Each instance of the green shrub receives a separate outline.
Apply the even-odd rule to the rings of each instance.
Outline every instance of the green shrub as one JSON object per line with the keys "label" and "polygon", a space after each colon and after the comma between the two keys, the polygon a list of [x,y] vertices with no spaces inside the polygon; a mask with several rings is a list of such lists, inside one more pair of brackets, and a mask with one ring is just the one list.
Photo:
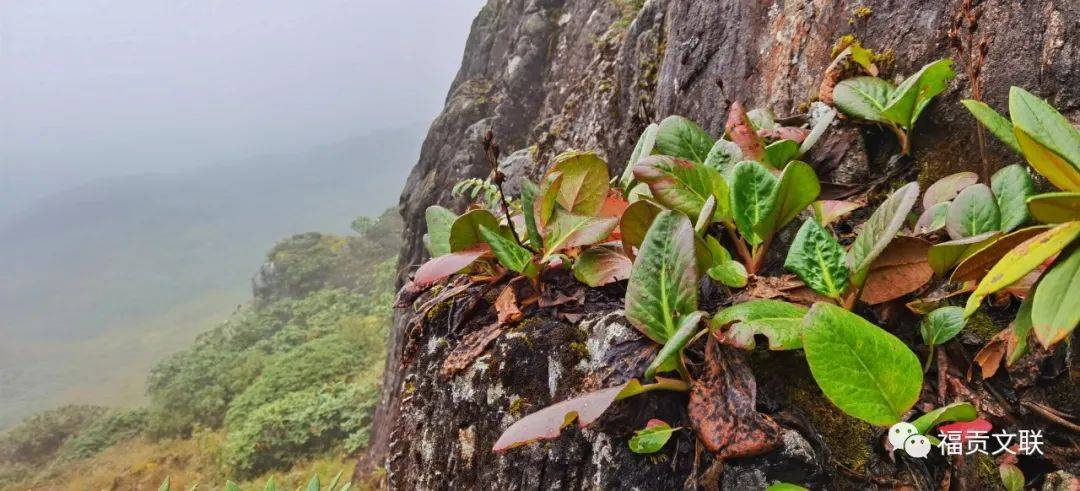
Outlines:
{"label": "green shrub", "polygon": [[50,460],[65,442],[103,415],[106,411],[104,407],[83,405],[70,405],[39,413],[27,418],[0,438],[0,463],[23,464],[37,464]]}
{"label": "green shrub", "polygon": [[374,365],[381,359],[384,350],[385,322],[373,316],[344,319],[342,328],[343,332],[326,336],[304,344],[275,359],[244,392],[240,393],[231,403],[226,418],[226,425],[231,428],[241,424],[252,411],[263,405],[268,404],[292,392],[304,390],[350,375]]}
{"label": "green shrub", "polygon": [[58,452],[60,460],[70,460],[90,457],[118,443],[134,438],[143,432],[147,425],[148,415],[145,409],[111,411],[94,420],[64,443]]}
{"label": "green shrub", "polygon": [[322,387],[288,394],[277,400],[259,407],[251,413],[241,425],[230,429],[225,449],[226,464],[237,476],[248,478],[258,475],[268,470],[284,468],[301,457],[340,451],[351,452],[367,444],[371,413],[378,400],[378,384],[370,380],[362,383],[340,382]]}

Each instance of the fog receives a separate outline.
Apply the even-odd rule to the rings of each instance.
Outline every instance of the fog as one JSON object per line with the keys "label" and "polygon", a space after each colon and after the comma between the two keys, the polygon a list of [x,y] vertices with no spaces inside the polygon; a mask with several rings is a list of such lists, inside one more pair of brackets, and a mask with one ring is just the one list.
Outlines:
{"label": "fog", "polygon": [[258,155],[292,151],[345,139],[373,130],[430,121],[437,113],[459,64],[468,28],[484,0],[227,0],[5,0],[0,3],[0,221],[40,198],[101,177],[148,172],[166,172]]}

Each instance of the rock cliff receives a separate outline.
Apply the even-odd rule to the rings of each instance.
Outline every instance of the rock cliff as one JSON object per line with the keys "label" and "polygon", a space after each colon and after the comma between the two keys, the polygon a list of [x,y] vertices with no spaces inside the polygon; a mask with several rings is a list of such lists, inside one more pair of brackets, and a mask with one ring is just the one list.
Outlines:
{"label": "rock cliff", "polygon": [[[489,0],[473,23],[460,70],[451,87],[444,110],[433,123],[401,198],[405,245],[400,256],[399,273],[403,279],[423,261],[424,209],[431,204],[456,205],[449,191],[458,180],[488,175],[480,141],[491,129],[509,157],[500,164],[508,175],[537,177],[551,156],[569,148],[593,150],[604,156],[613,172],[620,172],[644,126],[674,113],[688,116],[714,135],[720,133],[731,101],[770,109],[779,116],[801,113],[814,98],[837,39],[849,34],[879,52],[893,53],[889,73],[908,73],[937,58],[953,57],[958,77],[919,121],[910,160],[888,160],[896,150],[893,138],[878,128],[839,123],[810,157],[823,181],[861,183],[889,174],[907,174],[925,181],[962,169],[988,171],[1018,160],[991,137],[982,134],[958,100],[977,96],[994,107],[1005,107],[1009,85],[1019,85],[1048,100],[1075,121],[1080,104],[1080,3],[1068,0],[1019,1],[1015,0],[867,0],[863,2],[814,0]],[[489,358],[446,383],[436,376],[447,342],[460,336],[449,323],[422,333],[419,354],[406,371],[401,356],[414,310],[401,311],[391,340],[382,403],[376,418],[373,457],[380,464],[387,455],[391,487],[569,488],[626,486],[671,488],[708,465],[695,457],[688,432],[665,464],[627,454],[623,437],[617,445],[602,429],[504,457],[492,456],[489,445],[504,427],[515,397],[541,405],[570,395],[563,377],[593,377],[597,368],[580,360],[604,358],[603,341],[618,332],[617,304],[595,308],[578,324],[541,318],[535,321],[586,346],[575,360],[546,336],[540,348],[520,350],[521,337],[503,336],[490,350]],[[738,463],[729,464],[719,485],[726,487],[756,486],[791,473],[794,480],[829,482],[818,463],[846,452],[788,430],[781,452],[757,459],[741,474]],[[786,426],[797,429],[806,415],[790,414]],[[505,351],[522,351],[512,364],[505,362]]]}

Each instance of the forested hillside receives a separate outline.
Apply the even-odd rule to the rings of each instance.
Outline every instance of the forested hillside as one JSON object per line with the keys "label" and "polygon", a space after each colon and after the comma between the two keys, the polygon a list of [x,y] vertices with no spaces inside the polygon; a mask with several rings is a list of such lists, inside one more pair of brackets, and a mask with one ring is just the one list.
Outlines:
{"label": "forested hillside", "polygon": [[[385,351],[385,338],[391,322],[394,268],[402,224],[395,208],[376,218],[359,218],[352,223],[355,234],[342,236],[313,233],[298,234],[280,241],[269,252],[254,282],[254,297],[226,321],[199,336],[192,346],[155,365],[147,379],[148,405],[131,411],[84,405],[65,406],[29,417],[0,438],[0,489],[51,489],[153,489],[168,475],[174,485],[188,487],[197,482],[214,489],[229,479],[239,482],[259,480],[268,472],[277,472],[279,485],[308,478],[310,473],[332,474],[348,467],[343,461],[367,445],[372,407],[376,404]],[[286,473],[299,463],[298,471]]]}

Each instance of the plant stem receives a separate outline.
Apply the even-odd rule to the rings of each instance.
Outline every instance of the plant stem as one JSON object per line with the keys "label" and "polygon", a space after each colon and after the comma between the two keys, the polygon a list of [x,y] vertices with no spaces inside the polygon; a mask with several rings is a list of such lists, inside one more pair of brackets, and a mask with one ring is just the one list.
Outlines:
{"label": "plant stem", "polygon": [[897,137],[899,143],[901,147],[901,155],[906,156],[910,154],[910,140],[907,134],[904,130],[893,124],[889,123],[887,126],[894,132]]}
{"label": "plant stem", "polygon": [[524,245],[517,232],[511,219],[509,204],[502,186],[504,180],[504,176],[498,168],[498,160],[500,152],[499,147],[495,141],[493,133],[489,130],[486,134],[482,143],[484,150],[485,158],[492,169],[493,180],[499,193],[501,207],[514,240],[520,246],[535,253],[536,251]]}
{"label": "plant stem", "polygon": [[934,359],[935,348],[934,345],[929,345],[929,352],[925,361],[923,369],[924,373],[927,373]]}
{"label": "plant stem", "polygon": [[738,238],[731,226],[725,224],[724,228],[727,232],[731,240],[735,246],[737,252],[743,260],[744,265],[748,268],[748,272],[753,273],[752,271],[749,271],[750,265],[753,259],[751,253],[748,251],[744,242]]}

